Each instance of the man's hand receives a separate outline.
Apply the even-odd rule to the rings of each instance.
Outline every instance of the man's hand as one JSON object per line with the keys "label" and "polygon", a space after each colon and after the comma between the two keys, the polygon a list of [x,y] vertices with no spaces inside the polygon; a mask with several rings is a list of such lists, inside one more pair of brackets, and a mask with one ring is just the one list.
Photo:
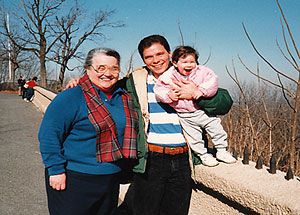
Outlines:
{"label": "man's hand", "polygon": [[201,97],[203,96],[203,92],[200,90],[196,90],[198,91],[194,91],[193,95],[193,99],[196,100],[197,100]]}
{"label": "man's hand", "polygon": [[194,83],[189,81],[183,80],[182,79],[182,83],[176,81],[172,82],[174,83],[179,87],[179,91],[180,95],[179,94],[179,99],[193,99],[194,93],[194,92],[198,91],[198,89]]}
{"label": "man's hand", "polygon": [[49,182],[51,187],[56,190],[64,190],[66,187],[66,174],[64,173],[56,175],[51,175],[49,178]]}
{"label": "man's hand", "polygon": [[65,89],[72,88],[76,87],[79,83],[79,78],[75,79],[71,79],[68,83]]}
{"label": "man's hand", "polygon": [[178,91],[178,89],[174,90],[170,90],[168,94],[168,96],[171,100],[175,102],[178,101],[180,94]]}

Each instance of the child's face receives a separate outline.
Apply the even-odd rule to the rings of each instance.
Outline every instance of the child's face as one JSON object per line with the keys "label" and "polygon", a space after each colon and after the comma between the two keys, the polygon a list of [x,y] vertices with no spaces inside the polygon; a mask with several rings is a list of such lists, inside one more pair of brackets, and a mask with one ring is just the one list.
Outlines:
{"label": "child's face", "polygon": [[197,65],[195,58],[193,55],[187,55],[183,57],[180,57],[178,61],[179,62],[173,62],[174,67],[178,69],[179,73],[185,76],[189,76],[192,71]]}

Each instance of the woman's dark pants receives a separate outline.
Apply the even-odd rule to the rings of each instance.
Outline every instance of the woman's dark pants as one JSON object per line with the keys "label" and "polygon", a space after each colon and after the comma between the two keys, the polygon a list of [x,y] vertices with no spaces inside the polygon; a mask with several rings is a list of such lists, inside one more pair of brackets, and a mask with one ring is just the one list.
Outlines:
{"label": "woman's dark pants", "polygon": [[112,215],[116,214],[116,210],[118,202],[119,188],[119,183],[118,174],[106,175],[95,175],[85,174],[73,171],[67,170],[66,175],[66,189],[62,191],[58,191],[53,189],[49,184],[49,177],[47,169],[45,173],[47,195],[48,197],[48,206],[50,214],[55,215]]}

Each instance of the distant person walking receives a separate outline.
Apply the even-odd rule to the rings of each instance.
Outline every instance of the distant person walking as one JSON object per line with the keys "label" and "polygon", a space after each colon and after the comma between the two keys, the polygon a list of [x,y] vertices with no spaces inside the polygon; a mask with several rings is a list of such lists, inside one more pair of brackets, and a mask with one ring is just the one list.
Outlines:
{"label": "distant person walking", "polygon": [[25,99],[26,97],[27,92],[27,88],[25,88],[26,80],[27,79],[22,79],[22,85],[21,89],[22,99]]}
{"label": "distant person walking", "polygon": [[24,85],[25,84],[22,78],[22,76],[19,76],[21,77],[17,80],[18,86],[18,92],[19,96],[22,96],[22,88]]}
{"label": "distant person walking", "polygon": [[34,77],[27,82],[26,83],[24,86],[26,89],[27,87],[26,98],[24,98],[25,102],[30,102],[34,94],[34,89],[33,89],[36,85],[37,77]]}

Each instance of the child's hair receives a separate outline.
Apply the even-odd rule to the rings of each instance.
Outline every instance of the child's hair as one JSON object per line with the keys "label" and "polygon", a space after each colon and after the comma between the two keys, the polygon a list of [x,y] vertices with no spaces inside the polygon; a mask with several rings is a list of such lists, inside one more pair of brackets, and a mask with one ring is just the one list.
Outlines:
{"label": "child's hair", "polygon": [[199,64],[198,61],[199,54],[198,53],[195,49],[189,46],[180,46],[176,48],[173,52],[172,57],[172,61],[174,62],[178,62],[179,58],[182,57],[186,57],[188,55],[193,55],[197,64]]}

